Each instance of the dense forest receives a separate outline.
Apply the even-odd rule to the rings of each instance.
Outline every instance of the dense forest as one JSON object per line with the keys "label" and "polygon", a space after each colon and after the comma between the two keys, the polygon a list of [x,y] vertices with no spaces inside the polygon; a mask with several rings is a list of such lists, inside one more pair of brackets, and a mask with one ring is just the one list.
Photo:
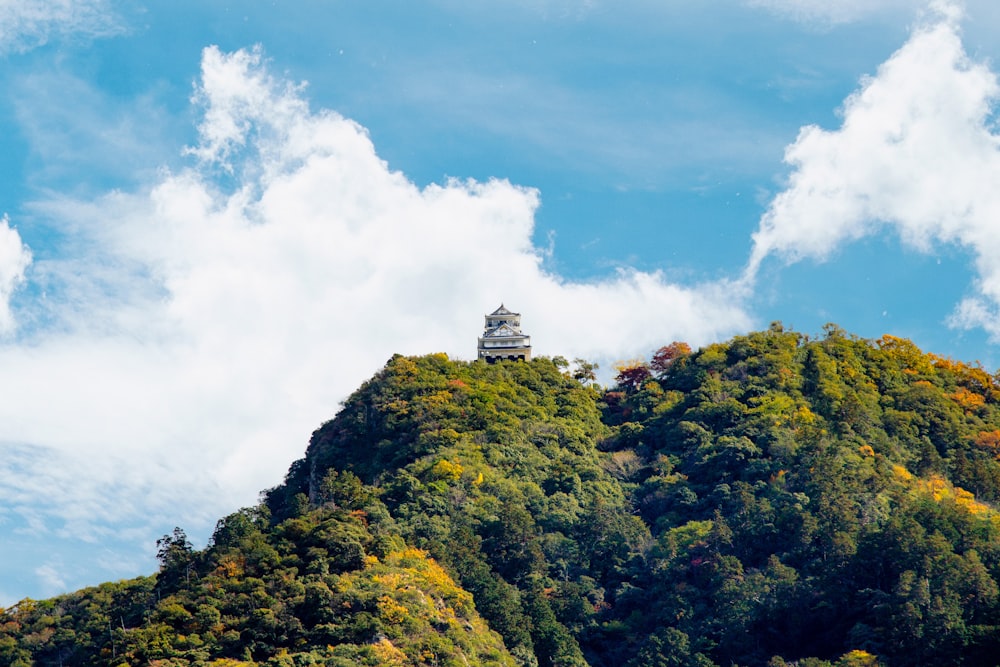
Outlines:
{"label": "dense forest", "polygon": [[153,576],[101,585],[45,601],[25,600],[0,613],[0,666],[127,665],[245,667],[384,665],[558,667],[996,665],[1000,653],[1000,379],[981,367],[925,353],[904,338],[856,338],[831,325],[817,338],[785,330],[778,325],[695,351],[682,343],[667,344],[648,360],[622,364],[610,389],[594,384],[592,364],[559,358],[492,364],[449,360],[445,355],[395,356],[314,433],[304,458],[292,464],[282,484],[263,493],[260,504],[221,519],[207,548],[196,551],[180,528],[157,542],[160,571]]}

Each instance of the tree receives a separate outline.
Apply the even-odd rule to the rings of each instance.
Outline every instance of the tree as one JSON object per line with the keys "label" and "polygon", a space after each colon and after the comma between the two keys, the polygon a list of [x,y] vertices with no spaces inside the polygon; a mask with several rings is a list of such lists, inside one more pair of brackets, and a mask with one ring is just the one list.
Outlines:
{"label": "tree", "polygon": [[651,377],[650,367],[645,362],[639,361],[630,361],[621,363],[616,365],[617,374],[615,380],[619,387],[620,387],[630,394],[638,390],[646,380]]}
{"label": "tree", "polygon": [[157,540],[157,558],[160,563],[160,573],[158,579],[158,587],[169,589],[178,584],[182,578],[188,582],[194,565],[194,556],[193,545],[188,539],[184,530],[176,526],[171,534],[167,534]]}
{"label": "tree", "polygon": [[650,363],[650,368],[657,377],[663,376],[678,359],[691,355],[691,346],[684,342],[675,341],[667,345],[659,348],[654,354]]}
{"label": "tree", "polygon": [[599,367],[597,363],[590,362],[581,358],[575,358],[573,362],[576,366],[572,374],[573,378],[583,383],[596,381],[596,371]]}
{"label": "tree", "polygon": [[648,637],[646,642],[630,665],[636,667],[708,667],[713,663],[701,653],[691,651],[689,635],[673,627],[664,627]]}
{"label": "tree", "polygon": [[193,545],[188,539],[184,530],[179,527],[175,527],[172,534],[167,534],[157,540],[157,558],[163,568],[169,568],[179,563],[187,563],[193,553]]}

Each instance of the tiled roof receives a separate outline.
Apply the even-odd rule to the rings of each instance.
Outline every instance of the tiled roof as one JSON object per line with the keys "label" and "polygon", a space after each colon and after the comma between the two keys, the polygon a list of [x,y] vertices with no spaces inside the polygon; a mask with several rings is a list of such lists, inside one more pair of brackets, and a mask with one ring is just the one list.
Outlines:
{"label": "tiled roof", "polygon": [[524,337],[524,335],[506,324],[503,324],[498,327],[485,333],[483,337],[487,338]]}
{"label": "tiled roof", "polygon": [[518,313],[514,313],[505,308],[505,307],[502,303],[499,308],[489,315],[490,316],[518,315]]}

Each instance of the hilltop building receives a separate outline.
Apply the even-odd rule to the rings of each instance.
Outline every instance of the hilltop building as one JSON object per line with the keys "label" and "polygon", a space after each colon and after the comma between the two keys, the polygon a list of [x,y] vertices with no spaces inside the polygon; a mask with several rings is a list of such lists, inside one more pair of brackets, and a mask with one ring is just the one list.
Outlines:
{"label": "hilltop building", "polygon": [[503,304],[492,313],[485,316],[485,327],[483,335],[478,338],[478,358],[490,363],[500,360],[518,360],[527,361],[531,359],[531,347],[530,336],[524,335],[520,329],[520,314],[509,311]]}

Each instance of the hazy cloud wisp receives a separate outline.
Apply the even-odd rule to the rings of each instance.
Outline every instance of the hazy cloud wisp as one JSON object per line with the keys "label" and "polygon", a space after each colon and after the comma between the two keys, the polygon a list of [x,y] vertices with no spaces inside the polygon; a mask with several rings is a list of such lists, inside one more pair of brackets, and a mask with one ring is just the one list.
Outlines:
{"label": "hazy cloud wisp", "polygon": [[84,35],[92,37],[104,37],[121,32],[125,28],[107,0],[0,0],[0,54],[23,52],[45,44],[55,35]]}
{"label": "hazy cloud wisp", "polygon": [[898,12],[907,14],[929,6],[934,11],[959,12],[958,6],[948,0],[933,0],[929,4],[924,0],[743,0],[748,6],[764,9],[799,22],[829,26],[858,21],[882,12]]}

